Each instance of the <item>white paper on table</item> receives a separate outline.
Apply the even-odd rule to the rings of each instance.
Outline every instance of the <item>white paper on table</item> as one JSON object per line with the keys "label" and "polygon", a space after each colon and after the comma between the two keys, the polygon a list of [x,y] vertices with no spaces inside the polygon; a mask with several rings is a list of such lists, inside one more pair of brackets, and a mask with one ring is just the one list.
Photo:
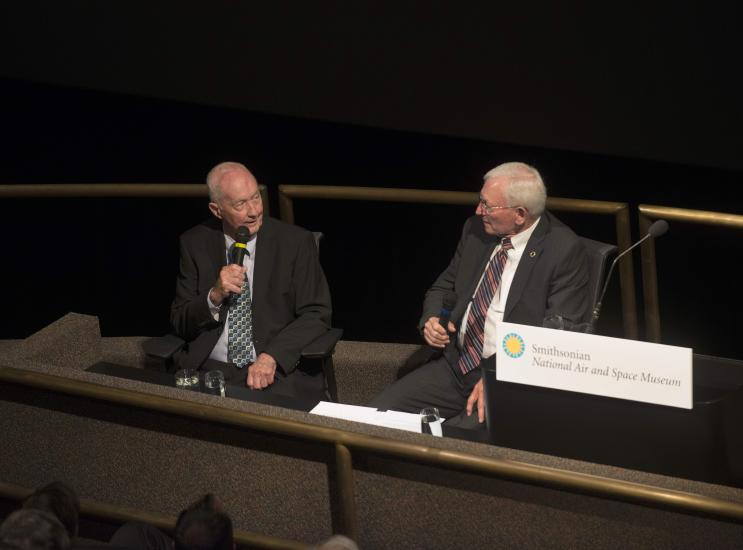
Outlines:
{"label": "white paper on table", "polygon": [[[309,412],[314,414],[398,429],[417,433],[421,433],[421,420],[419,414],[390,411],[381,412],[374,408],[321,401]],[[442,420],[431,424],[432,434],[441,436],[441,424]],[[439,431],[438,435],[434,430]]]}
{"label": "white paper on table", "polygon": [[360,422],[365,422],[369,423],[371,418],[378,412],[375,408],[371,407],[356,406],[330,402],[320,401],[309,413]]}

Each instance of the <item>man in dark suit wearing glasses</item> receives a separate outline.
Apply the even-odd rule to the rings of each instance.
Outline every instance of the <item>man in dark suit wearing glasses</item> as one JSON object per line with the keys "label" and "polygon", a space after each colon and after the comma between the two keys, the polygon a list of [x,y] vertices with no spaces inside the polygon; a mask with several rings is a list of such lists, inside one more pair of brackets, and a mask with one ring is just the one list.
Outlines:
{"label": "man in dark suit wearing glasses", "polygon": [[[486,174],[475,215],[466,220],[454,257],[426,294],[419,326],[425,340],[438,353],[421,367],[389,386],[369,403],[374,407],[415,413],[426,407],[438,407],[443,418],[451,418],[453,425],[475,428],[484,421],[484,401],[479,366],[481,360],[494,354],[498,343],[496,321],[542,326],[545,317],[558,314],[574,324],[587,320],[589,305],[588,286],[589,276],[587,256],[581,241],[570,229],[545,210],[546,190],[539,171],[525,164],[513,162],[500,165]],[[450,320],[444,328],[439,320],[444,298],[453,293],[455,300]]]}

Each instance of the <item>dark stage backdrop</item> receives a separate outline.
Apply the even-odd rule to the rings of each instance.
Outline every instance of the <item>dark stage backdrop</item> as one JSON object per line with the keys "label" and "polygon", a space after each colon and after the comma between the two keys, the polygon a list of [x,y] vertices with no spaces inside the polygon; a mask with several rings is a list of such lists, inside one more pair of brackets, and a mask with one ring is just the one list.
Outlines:
{"label": "dark stage backdrop", "polygon": [[[2,183],[135,182],[200,182],[211,165],[225,159],[243,161],[271,188],[281,183],[383,186],[477,191],[485,171],[502,161],[518,159],[539,166],[554,196],[657,204],[742,213],[739,171],[566,151],[309,120],[219,107],[7,80],[0,81],[0,112],[4,126]],[[205,201],[190,199],[49,200],[5,199],[0,205],[6,311],[0,337],[15,338],[27,336],[70,310],[99,315],[104,335],[153,335],[166,332],[177,264],[177,234],[208,216]],[[347,339],[418,342],[415,328],[424,292],[451,257],[464,219],[473,210],[465,207],[314,201],[296,203],[297,223],[325,234],[320,253],[334,297],[334,324],[345,329]],[[673,226],[670,233],[657,242],[664,341],[707,353],[742,358],[737,339],[740,300],[738,267],[740,232]],[[613,223],[592,217],[562,216],[580,234],[611,241]],[[614,281],[599,331],[619,336],[618,284]],[[270,209],[277,212],[274,193]]]}
{"label": "dark stage backdrop", "polygon": [[741,129],[743,114],[740,56],[742,50],[740,1],[612,3],[565,0],[558,2],[506,2],[471,0],[464,2],[352,0],[276,1],[233,0],[132,2],[10,0],[0,5],[0,76],[362,125],[557,149],[738,169],[743,168]]}
{"label": "dark stage backdrop", "polygon": [[[553,195],[740,212],[743,165],[740,3],[680,1],[670,6],[589,5],[583,2],[399,2],[323,0],[313,2],[189,1],[124,2],[24,0],[0,5],[0,117],[3,140],[0,183],[129,182],[199,182],[212,164],[227,159],[243,161],[270,187],[283,183],[478,190],[483,172],[505,160],[524,160],[540,168]],[[4,200],[0,206],[4,287],[9,305],[0,330],[1,337],[23,337],[70,310],[100,315],[104,335],[165,333],[175,274],[177,234],[208,214],[204,203],[191,200]],[[296,205],[298,223],[325,233],[321,254],[334,295],[335,321],[351,339],[413,341],[422,295],[452,255],[467,208],[308,201]],[[676,227],[657,244],[665,341],[714,354],[741,357],[736,340],[741,297],[738,288],[739,232]],[[592,218],[564,217],[579,233],[610,241],[612,223]],[[599,329],[619,335],[617,284],[613,285]]]}

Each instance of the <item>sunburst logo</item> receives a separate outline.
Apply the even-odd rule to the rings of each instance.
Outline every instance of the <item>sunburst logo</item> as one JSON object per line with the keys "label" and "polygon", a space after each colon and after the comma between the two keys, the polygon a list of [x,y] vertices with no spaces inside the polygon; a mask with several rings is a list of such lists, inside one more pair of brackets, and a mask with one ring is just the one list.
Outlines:
{"label": "sunburst logo", "polygon": [[515,333],[509,333],[503,338],[502,345],[504,351],[510,358],[518,358],[522,356],[525,350],[525,344],[523,338],[519,335]]}

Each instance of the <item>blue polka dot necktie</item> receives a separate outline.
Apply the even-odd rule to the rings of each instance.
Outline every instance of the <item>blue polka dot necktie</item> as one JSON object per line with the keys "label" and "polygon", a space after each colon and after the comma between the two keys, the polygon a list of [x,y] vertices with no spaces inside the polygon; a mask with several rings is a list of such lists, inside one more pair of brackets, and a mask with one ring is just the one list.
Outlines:
{"label": "blue polka dot necktie", "polygon": [[250,361],[253,354],[252,321],[252,309],[250,285],[246,275],[242,288],[242,292],[233,297],[228,314],[228,360],[233,363],[239,368],[244,368]]}

